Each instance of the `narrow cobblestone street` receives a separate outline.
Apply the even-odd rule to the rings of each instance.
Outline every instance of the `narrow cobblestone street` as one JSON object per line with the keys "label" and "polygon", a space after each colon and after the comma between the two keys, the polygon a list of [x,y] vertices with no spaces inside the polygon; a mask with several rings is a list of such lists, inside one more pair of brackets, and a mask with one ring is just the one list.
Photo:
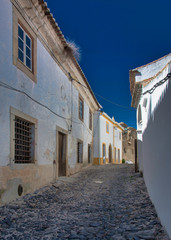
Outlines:
{"label": "narrow cobblestone street", "polygon": [[7,205],[0,207],[0,239],[26,239],[28,240],[35,239],[112,239],[118,240],[127,239],[131,240],[148,239],[169,240],[168,236],[164,233],[163,229],[158,219],[154,208],[148,196],[143,180],[139,175],[134,173],[132,165],[106,165],[104,166],[92,166],[68,178],[61,178],[54,184],[43,188],[37,191],[33,194],[29,194],[18,200],[14,201]]}

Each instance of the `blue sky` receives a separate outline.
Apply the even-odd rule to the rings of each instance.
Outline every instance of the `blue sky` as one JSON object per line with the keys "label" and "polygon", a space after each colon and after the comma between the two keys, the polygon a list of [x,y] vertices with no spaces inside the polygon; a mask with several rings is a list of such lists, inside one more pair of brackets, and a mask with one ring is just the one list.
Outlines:
{"label": "blue sky", "polygon": [[[170,29],[171,21],[170,13],[171,5],[171,1],[160,1],[146,0],[140,1],[136,0],[128,1],[124,0],[120,1],[110,0],[65,0],[61,1],[55,0],[46,0],[49,7],[60,28],[66,39],[72,40],[81,48],[81,59],[79,63],[93,90],[99,102],[103,106],[103,110],[111,117],[114,116],[116,121],[120,122],[124,122],[130,126],[136,127],[136,114],[135,110],[131,108],[131,100],[129,80],[129,70],[143,65],[159,58],[171,52],[171,33]],[[99,97],[96,93],[102,96],[110,101],[127,107],[128,109],[115,106]]]}

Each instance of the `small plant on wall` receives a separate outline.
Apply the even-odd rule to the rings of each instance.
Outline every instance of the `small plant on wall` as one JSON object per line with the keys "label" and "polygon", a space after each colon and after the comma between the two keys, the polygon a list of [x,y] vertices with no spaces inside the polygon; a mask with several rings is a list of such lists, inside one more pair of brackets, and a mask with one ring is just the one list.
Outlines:
{"label": "small plant on wall", "polygon": [[122,164],[125,164],[125,159],[122,159]]}

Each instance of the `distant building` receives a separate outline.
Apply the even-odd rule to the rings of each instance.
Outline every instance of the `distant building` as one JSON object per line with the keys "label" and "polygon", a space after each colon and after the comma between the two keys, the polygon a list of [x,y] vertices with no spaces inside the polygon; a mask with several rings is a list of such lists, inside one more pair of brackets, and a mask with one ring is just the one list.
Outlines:
{"label": "distant building", "polygon": [[171,185],[170,187],[171,179],[171,132],[170,128],[171,122],[171,54],[167,55],[146,65],[130,70],[130,85],[132,97],[132,107],[137,108],[137,128],[138,150],[139,168],[143,175],[150,197],[156,209],[161,222],[171,237]]}
{"label": "distant building", "polygon": [[98,111],[94,113],[94,158],[93,163],[96,165],[111,163],[121,164],[122,162],[122,133],[123,129],[121,125],[114,120],[114,118],[111,119],[105,112]]}
{"label": "distant building", "polygon": [[45,0],[1,0],[0,14],[1,18],[0,25],[1,32],[0,37],[0,122],[0,144],[1,148],[0,155],[0,202],[4,203],[30,192],[54,181],[60,176],[68,176],[80,170],[82,167],[92,163],[93,135],[93,113],[100,108],[88,82],[63,35],[48,8]]}
{"label": "distant building", "polygon": [[127,127],[129,126],[122,122],[120,124],[124,129],[122,133],[122,158],[126,160],[124,161],[132,161],[130,162],[135,163],[135,140],[137,137],[136,129],[132,127]]}

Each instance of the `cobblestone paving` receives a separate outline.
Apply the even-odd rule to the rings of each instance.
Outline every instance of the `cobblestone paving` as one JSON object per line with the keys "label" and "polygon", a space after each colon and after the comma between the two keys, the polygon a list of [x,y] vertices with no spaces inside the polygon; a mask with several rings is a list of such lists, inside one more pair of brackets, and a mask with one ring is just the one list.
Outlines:
{"label": "cobblestone paving", "polygon": [[138,174],[133,173],[133,166],[129,165],[107,165],[105,166],[95,166],[89,167],[69,178],[61,178],[55,184],[43,188],[37,191],[33,194],[29,194],[18,200],[14,201],[7,205],[0,207],[0,239],[26,239],[30,240],[43,239],[106,239],[122,240],[126,239],[131,240],[148,239],[169,240],[168,236],[164,232],[160,224],[153,206],[149,199],[143,180]]}

